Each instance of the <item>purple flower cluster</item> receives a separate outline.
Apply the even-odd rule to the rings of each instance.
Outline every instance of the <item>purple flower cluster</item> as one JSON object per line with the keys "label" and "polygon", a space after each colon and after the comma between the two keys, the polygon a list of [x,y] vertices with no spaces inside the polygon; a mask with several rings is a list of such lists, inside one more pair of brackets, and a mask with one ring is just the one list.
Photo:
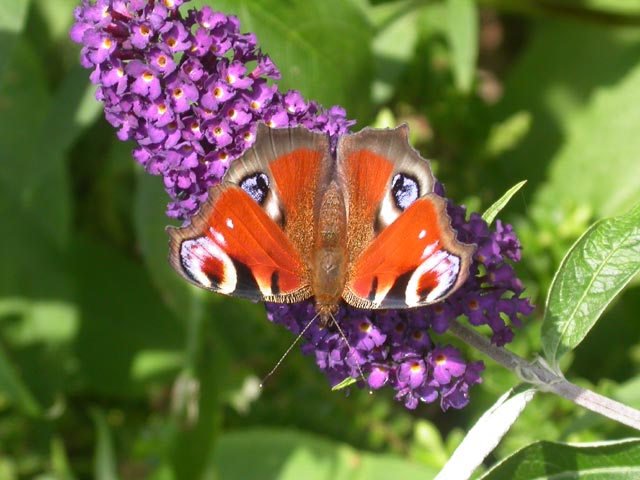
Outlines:
{"label": "purple flower cluster", "polygon": [[297,90],[281,93],[271,81],[281,76],[269,57],[260,51],[254,34],[241,34],[238,18],[213,11],[207,5],[200,10],[191,9],[183,16],[178,7],[189,0],[98,0],[94,3],[85,0],[75,11],[76,22],[70,32],[71,38],[82,45],[81,62],[84,67],[93,69],[90,80],[98,86],[96,97],[104,103],[106,119],[117,129],[118,138],[137,142],[132,156],[151,174],[163,176],[166,190],[172,199],[167,212],[168,216],[185,220],[191,217],[206,198],[208,188],[219,181],[231,162],[253,144],[258,120],[272,127],[299,125],[334,136],[347,132],[352,122],[346,120],[345,112],[340,106],[324,110],[314,102],[306,102]]}
{"label": "purple flower cluster", "polygon": [[[163,176],[166,189],[172,200],[167,215],[187,221],[207,197],[207,189],[219,181],[230,163],[252,145],[259,120],[273,127],[301,125],[330,135],[332,144],[352,126],[341,106],[325,110],[313,102],[306,102],[297,90],[281,93],[271,81],[280,77],[274,63],[258,49],[254,34],[240,34],[238,19],[204,8],[182,14],[177,8],[188,0],[85,0],[75,11],[76,22],[71,31],[71,38],[82,45],[81,64],[93,70],[90,78],[98,87],[96,97],[104,103],[106,119],[118,130],[118,138],[137,142],[132,156],[150,173]],[[312,354],[333,385],[363,372],[371,389],[390,386],[409,409],[439,398],[442,409],[461,408],[468,403],[470,387],[481,381],[482,362],[466,363],[457,348],[435,344],[430,334],[443,334],[454,319],[464,315],[472,325],[488,325],[493,331],[492,341],[499,346],[512,341],[512,325],[519,326],[519,317],[533,311],[528,299],[522,298],[523,288],[507,260],[520,261],[520,245],[511,227],[498,222],[494,233],[476,213],[467,221],[465,209],[449,202],[448,212],[460,240],[477,246],[469,278],[463,287],[439,304],[415,310],[365,311],[343,306],[335,318],[348,342],[333,324],[325,327],[316,322],[305,332],[304,354]],[[316,313],[312,301],[293,305],[267,304],[269,318],[298,334]]]}
{"label": "purple flower cluster", "polygon": [[[317,366],[325,372],[331,384],[336,385],[348,377],[359,378],[362,370],[371,389],[389,386],[396,391],[396,398],[413,410],[421,402],[431,403],[440,398],[441,409],[462,408],[469,402],[469,387],[481,382],[482,362],[466,363],[457,349],[449,345],[443,346],[435,343],[429,333],[440,334],[446,332],[451,322],[460,317],[466,317],[473,326],[488,325],[493,332],[492,342],[500,347],[513,339],[512,325],[520,326],[520,315],[529,315],[533,310],[530,299],[522,296],[524,290],[512,267],[507,261],[520,261],[520,244],[511,226],[496,222],[496,231],[491,231],[485,221],[475,212],[467,221],[465,208],[448,201],[448,213],[461,241],[477,245],[470,271],[470,277],[463,286],[442,302],[423,308],[408,310],[370,311],[360,310],[344,305],[335,317],[348,343],[335,327],[323,327],[317,322],[308,329],[304,336],[308,342],[301,347],[304,354],[315,355]],[[284,325],[297,335],[316,313],[312,303],[294,305],[267,304],[268,317],[273,321]],[[438,184],[438,194],[445,196],[442,187]]]}

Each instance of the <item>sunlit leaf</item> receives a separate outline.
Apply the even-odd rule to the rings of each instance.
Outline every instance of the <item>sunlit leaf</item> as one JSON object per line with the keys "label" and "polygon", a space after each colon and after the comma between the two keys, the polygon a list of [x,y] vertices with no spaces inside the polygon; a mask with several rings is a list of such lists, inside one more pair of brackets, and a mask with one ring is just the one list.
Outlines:
{"label": "sunlit leaf", "polygon": [[91,413],[95,426],[96,436],[94,459],[94,478],[97,480],[118,480],[117,469],[117,459],[115,453],[112,436],[106,417],[103,411],[97,408],[92,408]]}
{"label": "sunlit leaf", "polygon": [[335,391],[341,390],[351,385],[352,385],[358,381],[358,379],[352,377],[348,377],[336,385],[332,387],[332,390]]}
{"label": "sunlit leaf", "polygon": [[515,394],[511,391],[505,394],[488,410],[482,416],[471,429],[436,478],[436,480],[457,479],[465,479],[470,477],[474,470],[480,466],[487,456],[491,453],[519,416],[526,406],[533,398],[535,391],[526,387]]}
{"label": "sunlit leaf", "polygon": [[[435,474],[434,470],[388,454],[375,454],[358,451],[344,444],[333,442],[308,434],[283,430],[254,429],[222,435],[212,461],[217,465],[220,478],[241,478],[245,480],[293,480],[303,478],[307,480],[324,480],[330,478],[349,478],[367,480],[386,480],[390,478],[433,478]],[[251,452],[252,462],[247,462],[247,452]]]}
{"label": "sunlit leaf", "polygon": [[454,78],[456,86],[460,91],[468,93],[473,83],[478,52],[478,15],[475,0],[447,0],[448,16],[448,37],[452,53]]}
{"label": "sunlit leaf", "polygon": [[[295,89],[301,91],[305,98],[319,102],[326,107],[339,104],[346,108],[349,118],[357,118],[359,122],[366,122],[373,112],[367,95],[353,94],[357,92],[368,92],[372,81],[373,63],[371,53],[372,28],[367,22],[361,10],[350,1],[336,0],[313,1],[299,0],[284,2],[280,0],[217,0],[213,6],[214,9],[238,16],[242,24],[242,31],[255,32],[262,50],[271,56],[281,72],[283,78],[277,82],[281,91]],[[200,0],[189,4],[195,5],[211,3]]]}
{"label": "sunlit leaf", "polygon": [[635,208],[623,215],[597,222],[577,241],[565,257],[556,274],[549,292],[542,329],[542,344],[545,357],[550,364],[555,366],[563,355],[572,350],[583,340],[607,306],[630,280],[640,271],[640,203]]}
{"label": "sunlit leaf", "polygon": [[76,478],[73,473],[65,447],[62,439],[56,436],[51,443],[51,469],[55,476],[56,480],[73,480]]}
{"label": "sunlit leaf", "polygon": [[0,40],[2,44],[0,51],[0,80],[5,72],[6,66],[13,52],[17,39],[17,35],[25,26],[30,0],[0,0]]}
{"label": "sunlit leaf", "polygon": [[588,478],[614,480],[625,480],[640,477],[640,439],[583,444],[566,444],[543,441],[527,446],[503,461],[480,478],[483,480],[528,480],[534,478]]}
{"label": "sunlit leaf", "polygon": [[514,195],[525,185],[527,181],[525,180],[520,182],[512,187],[498,200],[493,204],[483,213],[482,218],[486,223],[490,225],[499,213],[509,202]]}

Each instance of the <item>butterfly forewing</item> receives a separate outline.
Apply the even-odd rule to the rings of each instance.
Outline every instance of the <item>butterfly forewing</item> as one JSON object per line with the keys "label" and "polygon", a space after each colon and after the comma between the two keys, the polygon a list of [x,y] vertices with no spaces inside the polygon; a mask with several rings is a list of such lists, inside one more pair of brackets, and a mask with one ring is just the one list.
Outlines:
{"label": "butterfly forewing", "polygon": [[[328,136],[312,132],[302,127],[286,129],[271,129],[260,123],[257,133],[255,145],[239,159],[233,162],[224,179],[234,183],[247,190],[273,220],[279,225],[301,256],[306,268],[310,263],[314,241],[316,204],[319,193],[325,189],[334,168],[334,163],[330,155]],[[255,183],[262,181],[263,191],[254,188]]]}

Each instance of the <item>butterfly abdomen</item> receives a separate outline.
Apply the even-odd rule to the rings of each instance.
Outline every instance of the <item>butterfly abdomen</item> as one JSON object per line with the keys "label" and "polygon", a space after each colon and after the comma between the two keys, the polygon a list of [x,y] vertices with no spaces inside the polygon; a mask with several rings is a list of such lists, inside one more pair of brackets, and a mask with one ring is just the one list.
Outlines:
{"label": "butterfly abdomen", "polygon": [[335,182],[332,182],[322,196],[317,210],[315,243],[313,251],[312,288],[315,298],[317,310],[322,314],[334,313],[342,296],[345,284],[347,260],[347,235],[345,202],[342,193]]}

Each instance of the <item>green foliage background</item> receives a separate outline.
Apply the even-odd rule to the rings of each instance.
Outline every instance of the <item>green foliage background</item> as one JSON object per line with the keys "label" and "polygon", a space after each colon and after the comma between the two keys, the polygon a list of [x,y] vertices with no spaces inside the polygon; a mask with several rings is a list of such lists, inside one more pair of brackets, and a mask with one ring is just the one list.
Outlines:
{"label": "green foliage background", "polygon": [[[2,234],[0,257],[0,479],[143,478],[342,479],[433,478],[481,412],[519,379],[488,360],[483,385],[472,389],[472,402],[464,411],[442,413],[436,405],[408,412],[387,392],[332,392],[311,360],[294,351],[262,391],[256,385],[293,340],[288,332],[267,322],[262,306],[192,290],[167,266],[166,201],[161,180],[144,174],[130,157],[131,144],[119,143],[94,99],[87,72],[78,66],[78,47],[68,39],[75,0],[0,0],[0,211]],[[326,106],[342,104],[359,127],[410,122],[413,143],[430,159],[451,198],[481,212],[517,181],[529,181],[499,216],[515,225],[524,247],[519,272],[536,304],[542,307],[555,270],[570,246],[595,220],[624,213],[640,201],[640,5],[622,0],[506,0],[390,1],[342,0],[214,0],[192,2],[240,16],[244,31],[253,31],[283,73],[280,89],[294,88]],[[568,378],[640,408],[640,343],[638,282],[632,282],[580,346],[562,360]],[[549,395],[536,396],[486,466],[535,441],[590,441],[623,438],[634,432]],[[511,349],[528,358],[541,351],[541,307],[519,332]],[[478,352],[467,351],[468,359],[480,359]]]}

